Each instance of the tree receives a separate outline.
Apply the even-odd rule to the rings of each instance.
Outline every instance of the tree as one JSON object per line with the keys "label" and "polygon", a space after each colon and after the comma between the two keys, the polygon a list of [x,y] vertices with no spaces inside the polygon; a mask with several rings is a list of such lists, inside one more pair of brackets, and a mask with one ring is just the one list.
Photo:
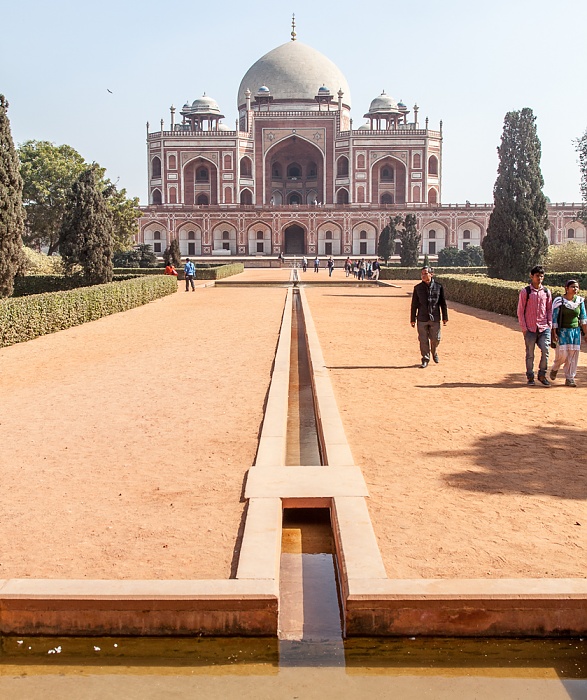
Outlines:
{"label": "tree", "polygon": [[181,255],[180,251],[179,242],[177,239],[172,239],[170,246],[166,248],[163,254],[163,258],[166,266],[167,265],[171,264],[178,268],[181,264]]}
{"label": "tree", "polygon": [[461,250],[456,247],[446,247],[440,250],[438,254],[438,265],[444,267],[469,267],[473,266],[477,267],[485,264],[483,253],[483,249],[479,246],[469,246]]}
{"label": "tree", "polygon": [[[20,146],[21,173],[24,183],[24,202],[27,215],[27,230],[25,236],[25,241],[38,247],[48,246],[48,256],[58,250],[59,233],[69,193],[73,184],[82,172],[90,166],[74,148],[68,145],[56,145],[46,141],[27,141]],[[137,221],[140,216],[138,197],[128,198],[125,188],[119,189],[105,175],[105,169],[93,164],[96,178],[106,197],[108,206],[112,214],[113,230],[113,245],[115,251],[127,250],[132,246],[134,235],[137,231]]]}
{"label": "tree", "polygon": [[8,104],[4,96],[0,94],[0,298],[12,295],[15,274],[24,270],[25,263],[22,247],[22,235],[24,231],[24,211],[22,203],[22,181],[19,171],[19,162],[12,138],[9,120],[7,116]]}
{"label": "tree", "polygon": [[583,272],[587,271],[587,246],[583,243],[569,242],[563,245],[553,245],[549,247],[545,264],[546,264],[548,272]]}
{"label": "tree", "polygon": [[398,235],[401,245],[400,257],[401,265],[407,267],[417,266],[419,256],[421,240],[421,236],[417,231],[417,220],[415,214],[407,214],[403,221],[403,228],[398,231]]}
{"label": "tree", "polygon": [[383,259],[386,264],[391,256],[394,243],[390,233],[390,226],[386,225],[382,230],[380,234],[378,244],[377,251],[378,257]]}
{"label": "tree", "polygon": [[84,279],[87,284],[98,284],[112,281],[112,216],[107,204],[99,179],[99,168],[91,167],[83,171],[73,185],[68,199],[60,231],[59,246],[67,275],[72,273],[76,265],[81,265]]}
{"label": "tree", "polygon": [[464,266],[479,267],[485,265],[485,261],[483,249],[481,246],[467,246],[463,251],[465,254],[466,263],[465,261]]}
{"label": "tree", "polygon": [[19,152],[23,182],[23,199],[27,215],[27,230],[25,234],[25,242],[34,243],[37,247],[48,246],[50,255],[57,251],[61,225],[67,204],[68,196],[73,184],[87,166],[82,156],[73,147],[66,145],[57,146],[47,141],[36,141],[30,140],[20,145]]}
{"label": "tree", "polygon": [[137,222],[141,215],[139,208],[139,197],[131,198],[127,197],[126,188],[117,189],[116,185],[107,180],[105,182],[104,193],[107,198],[107,203],[112,215],[113,229],[113,248],[114,252],[122,252],[130,249],[134,242],[134,237],[138,230]]}
{"label": "tree", "polygon": [[438,253],[438,266],[445,267],[456,267],[461,265],[461,251],[456,247],[452,246],[448,246],[441,249]]}
{"label": "tree", "polygon": [[579,163],[581,178],[580,185],[582,200],[582,209],[578,216],[587,226],[587,129],[582,137],[576,140],[576,148],[579,155]]}
{"label": "tree", "polygon": [[544,183],[540,168],[541,146],[536,130],[535,118],[531,109],[525,108],[520,111],[508,112],[505,117],[501,144],[498,149],[499,159],[498,173],[494,188],[494,209],[490,217],[487,233],[482,245],[489,276],[520,280],[526,278],[530,269],[534,266],[541,263],[548,249],[548,242],[545,231],[548,226],[547,201],[542,191]]}

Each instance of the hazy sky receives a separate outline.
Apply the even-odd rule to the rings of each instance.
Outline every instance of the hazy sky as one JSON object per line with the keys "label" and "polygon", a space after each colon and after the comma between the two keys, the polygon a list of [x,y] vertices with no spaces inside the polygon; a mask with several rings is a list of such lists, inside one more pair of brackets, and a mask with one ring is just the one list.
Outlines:
{"label": "hazy sky", "polygon": [[483,4],[461,0],[407,2],[329,2],[297,0],[288,7],[276,2],[212,2],[108,0],[90,4],[70,0],[5,2],[0,47],[0,90],[10,102],[9,115],[15,142],[34,139],[73,145],[86,160],[100,163],[115,181],[146,203],[146,121],[157,131],[162,117],[168,129],[170,104],[180,108],[205,92],[217,100],[229,126],[235,122],[237,89],[244,74],[259,57],[290,39],[292,11],[296,14],[297,38],[329,57],[346,76],[352,95],[354,128],[360,127],[371,100],[384,90],[410,107],[419,104],[421,124],[428,115],[431,129],[444,122],[442,202],[491,202],[504,114],[525,107],[533,108],[541,141],[545,194],[554,202],[580,202],[578,163],[573,141],[587,129],[587,45],[584,28],[587,24],[587,3],[583,0],[495,0]]}

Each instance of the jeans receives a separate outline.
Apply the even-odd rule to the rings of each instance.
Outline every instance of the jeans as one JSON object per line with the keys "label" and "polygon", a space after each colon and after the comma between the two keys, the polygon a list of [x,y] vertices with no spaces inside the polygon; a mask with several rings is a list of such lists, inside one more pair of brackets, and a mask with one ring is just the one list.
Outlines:
{"label": "jeans", "polygon": [[538,373],[538,377],[545,377],[547,372],[551,335],[551,330],[547,329],[543,331],[533,332],[527,331],[524,336],[526,351],[526,373],[527,379],[534,379],[534,364],[535,348],[537,345],[541,352]]}
{"label": "jeans", "polygon": [[185,291],[189,291],[189,288],[191,284],[191,287],[192,291],[195,291],[194,276],[192,275],[185,275],[185,284],[186,288]]}
{"label": "jeans", "polygon": [[441,339],[441,326],[440,322],[432,321],[421,322],[417,322],[418,337],[420,345],[420,349],[422,360],[428,362],[430,361],[431,354],[435,355]]}

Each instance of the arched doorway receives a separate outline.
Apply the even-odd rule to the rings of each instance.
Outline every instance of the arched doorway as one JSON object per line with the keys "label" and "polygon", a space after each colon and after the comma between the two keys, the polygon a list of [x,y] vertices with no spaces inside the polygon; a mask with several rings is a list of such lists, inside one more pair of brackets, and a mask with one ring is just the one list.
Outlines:
{"label": "arched doorway", "polygon": [[305,231],[300,225],[293,224],[284,230],[284,251],[286,254],[299,255],[303,255],[305,252]]}

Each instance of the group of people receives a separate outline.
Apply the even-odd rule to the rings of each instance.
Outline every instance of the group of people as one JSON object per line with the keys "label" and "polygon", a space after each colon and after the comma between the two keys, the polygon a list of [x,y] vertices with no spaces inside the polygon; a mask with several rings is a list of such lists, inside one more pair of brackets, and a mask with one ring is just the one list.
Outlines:
{"label": "group of people", "polygon": [[579,295],[579,282],[572,278],[565,283],[565,293],[553,299],[550,290],[542,285],[545,273],[543,267],[535,266],[530,273],[531,283],[520,291],[517,310],[518,321],[524,336],[526,351],[526,377],[529,386],[535,386],[534,363],[536,346],[540,351],[540,356],[537,380],[545,386],[551,386],[547,376],[550,347],[556,348],[555,359],[549,374],[551,382],[555,380],[560,369],[564,366],[565,386],[576,387],[576,375],[580,351],[581,338],[587,329],[587,317],[584,298]]}
{"label": "group of people", "polygon": [[[378,260],[368,261],[362,258],[353,262],[350,257],[347,257],[344,263],[344,268],[346,277],[352,275],[359,280],[363,280],[367,279],[377,281],[379,277],[381,266]],[[335,267],[335,262],[332,256],[329,256],[326,262],[326,266],[329,274],[331,277]],[[319,273],[321,261],[318,255],[313,259],[313,268],[315,273]],[[302,270],[306,273],[308,266],[308,261],[306,256],[302,257]]]}
{"label": "group of people", "polygon": [[[580,351],[581,338],[587,330],[587,316],[584,297],[579,295],[580,286],[576,279],[566,281],[564,294],[553,299],[550,290],[543,286],[545,272],[543,267],[535,265],[530,272],[531,283],[520,290],[517,309],[518,321],[524,337],[526,352],[526,377],[528,386],[535,386],[534,362],[536,346],[540,351],[537,380],[547,388],[556,378],[560,369],[564,368],[565,386],[576,387],[576,375]],[[441,338],[441,321],[444,326],[448,323],[447,305],[442,285],[434,279],[432,269],[426,266],[421,269],[422,281],[413,288],[410,321],[412,327],[417,327],[421,358],[421,368],[426,368],[431,360],[439,363],[438,348]],[[547,379],[549,352],[551,347],[556,349],[555,360]]]}
{"label": "group of people", "polygon": [[[186,293],[190,290],[195,291],[196,268],[194,263],[188,258],[186,258],[184,266],[185,288]],[[177,271],[171,261],[169,261],[165,268],[164,274],[176,276],[178,275]]]}

